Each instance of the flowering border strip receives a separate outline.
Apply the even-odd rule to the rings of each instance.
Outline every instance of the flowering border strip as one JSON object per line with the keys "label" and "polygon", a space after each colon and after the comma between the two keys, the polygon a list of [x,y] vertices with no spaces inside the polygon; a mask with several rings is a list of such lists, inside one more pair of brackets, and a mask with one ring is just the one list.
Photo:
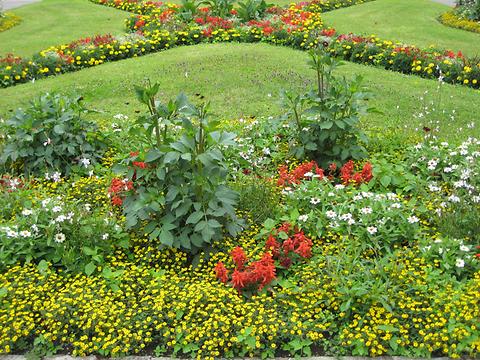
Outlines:
{"label": "flowering border strip", "polygon": [[467,31],[476,33],[480,33],[480,22],[478,22],[459,17],[452,11],[441,14],[438,19],[443,25]]}
{"label": "flowering border strip", "polygon": [[7,30],[17,25],[21,22],[21,18],[18,16],[12,13],[5,13],[3,18],[0,18],[0,32],[6,31]]}
{"label": "flowering border strip", "polygon": [[[69,44],[48,48],[35,55],[30,59],[24,59],[10,55],[0,59],[0,87],[8,87],[16,84],[62,73],[74,71],[112,61],[135,57],[181,45],[191,45],[205,42],[210,43],[235,41],[248,43],[262,42],[305,50],[322,45],[334,55],[342,59],[367,65],[371,65],[406,74],[413,74],[432,79],[441,79],[448,83],[465,85],[476,89],[480,88],[480,62],[465,57],[460,52],[456,54],[451,51],[423,50],[416,47],[379,39],[373,36],[366,37],[350,34],[337,36],[334,29],[324,29],[320,16],[322,8],[316,0],[292,5],[282,13],[282,20],[287,26],[273,27],[266,22],[251,22],[235,27],[229,25],[227,19],[215,22],[212,31],[212,24],[188,24],[184,29],[172,31],[162,29],[162,18],[150,8],[144,12],[150,11],[153,15],[134,15],[127,22],[127,26],[134,32],[122,36],[100,35],[92,38],[80,39]],[[118,7],[139,5],[130,1],[114,0]],[[157,3],[161,6],[167,7],[169,12],[178,5]],[[106,0],[89,0],[108,5]]]}

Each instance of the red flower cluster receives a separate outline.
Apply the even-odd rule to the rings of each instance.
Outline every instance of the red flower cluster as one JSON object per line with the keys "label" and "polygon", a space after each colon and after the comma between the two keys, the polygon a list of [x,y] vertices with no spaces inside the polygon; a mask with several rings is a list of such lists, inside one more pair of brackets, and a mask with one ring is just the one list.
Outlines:
{"label": "red flower cluster", "polygon": [[9,53],[4,58],[0,58],[0,63],[5,63],[9,65],[16,64],[18,64],[22,62],[22,58],[18,56],[14,56],[13,54]]}
{"label": "red flower cluster", "polygon": [[[302,180],[308,180],[315,176],[322,180],[325,175],[325,171],[317,165],[316,161],[311,161],[302,164],[289,172],[287,166],[285,165],[280,166],[279,171],[279,178],[277,182],[278,186],[287,186],[295,184],[299,184]],[[340,180],[345,184],[359,184],[368,182],[373,178],[372,170],[372,166],[369,162],[365,163],[362,170],[358,172],[354,172],[355,164],[351,159],[341,167],[339,173]],[[328,166],[327,178],[331,181],[334,181],[337,173],[337,165],[333,163]]]}
{"label": "red flower cluster", "polygon": [[87,45],[91,44],[97,47],[101,45],[111,44],[111,43],[115,41],[114,37],[110,34],[106,34],[104,35],[97,35],[93,37],[90,37],[79,39],[70,43],[68,46],[71,49],[75,49],[81,46]]}
{"label": "red flower cluster", "polygon": [[123,203],[124,193],[133,189],[133,182],[125,179],[114,178],[112,181],[108,190],[108,193],[111,198],[111,201],[113,205],[117,206],[121,206]]}
{"label": "red flower cluster", "polygon": [[358,172],[354,172],[354,168],[355,166],[354,162],[351,160],[344,164],[340,171],[340,178],[344,184],[350,184],[352,183],[356,185],[369,182],[373,178],[372,171],[372,166],[369,162],[365,163],[362,170]]}
{"label": "red flower cluster", "polygon": [[[480,259],[480,253],[476,253],[478,254],[475,254],[475,256],[479,261]],[[479,245],[477,246],[476,247],[480,252],[480,245]]]}
{"label": "red flower cluster", "polygon": [[258,28],[262,29],[262,31],[264,35],[268,35],[272,33],[274,30],[270,21],[267,20],[263,21],[252,20],[248,22],[247,25],[252,26],[258,27]]}
{"label": "red flower cluster", "polygon": [[209,25],[209,28],[217,29],[219,28],[224,29],[228,29],[232,28],[233,24],[230,20],[222,18],[223,17],[209,16],[205,16],[204,18],[200,17],[195,18],[195,22],[200,25]]}
{"label": "red flower cluster", "polygon": [[323,170],[321,169],[315,161],[311,161],[302,164],[297,167],[293,170],[289,172],[287,166],[285,165],[280,166],[279,171],[279,178],[277,182],[278,186],[286,186],[294,184],[299,184],[302,179],[311,178],[305,175],[311,173],[318,176],[320,179],[323,178],[324,174]]}
{"label": "red flower cluster", "polygon": [[[229,272],[222,262],[218,262],[215,268],[215,275],[222,283],[226,284],[230,281],[233,287],[239,291],[246,290],[261,290],[276,278],[277,270],[275,260],[282,268],[289,268],[295,259],[299,257],[304,258],[309,258],[313,255],[311,251],[312,245],[312,241],[304,235],[303,231],[293,227],[288,223],[284,223],[271,234],[266,242],[266,250],[261,259],[253,262],[246,266],[248,259],[241,247],[234,248],[231,253],[235,268],[230,276]],[[287,239],[283,240],[279,237],[280,233],[288,235]]]}
{"label": "red flower cluster", "polygon": [[321,35],[329,37],[333,37],[335,35],[336,31],[334,28],[330,28],[328,29],[322,29],[321,31]]}
{"label": "red flower cluster", "polygon": [[[271,254],[267,252],[263,255],[261,259],[253,262],[249,265],[245,267],[245,265],[247,258],[242,248],[236,246],[231,255],[236,266],[231,276],[231,283],[233,287],[239,291],[247,289],[252,289],[261,290],[275,279],[276,275],[276,270],[274,261]],[[225,284],[229,281],[229,272],[225,267],[223,263],[219,261],[215,268],[216,277]]]}
{"label": "red flower cluster", "polygon": [[[295,254],[303,258],[310,258],[312,255],[311,249],[313,244],[311,239],[306,236],[304,232],[288,223],[284,223],[269,236],[266,242],[266,250],[271,251],[274,259],[279,261],[280,265],[285,268],[289,268],[295,259]],[[280,233],[285,233],[288,237],[285,239],[280,238]]]}

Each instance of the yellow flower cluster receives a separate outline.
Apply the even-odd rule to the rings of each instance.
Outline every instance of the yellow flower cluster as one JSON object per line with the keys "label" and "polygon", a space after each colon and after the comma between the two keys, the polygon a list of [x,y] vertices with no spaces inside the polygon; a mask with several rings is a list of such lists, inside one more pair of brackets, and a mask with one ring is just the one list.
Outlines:
{"label": "yellow flower cluster", "polygon": [[7,30],[17,25],[21,22],[21,18],[18,16],[12,13],[4,13],[2,18],[1,16],[0,19],[0,32],[6,31]]}
{"label": "yellow flower cluster", "polygon": [[441,23],[448,26],[465,30],[473,32],[480,33],[480,23],[478,22],[457,16],[454,12],[450,11],[443,14],[438,18]]}

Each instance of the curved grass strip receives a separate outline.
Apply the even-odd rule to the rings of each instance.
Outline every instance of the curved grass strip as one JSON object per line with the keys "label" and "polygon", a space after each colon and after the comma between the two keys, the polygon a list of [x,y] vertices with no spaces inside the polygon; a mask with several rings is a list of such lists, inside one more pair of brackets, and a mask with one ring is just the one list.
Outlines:
{"label": "curved grass strip", "polygon": [[127,21],[127,27],[131,33],[121,36],[106,35],[83,39],[64,45],[49,48],[35,55],[30,59],[23,59],[12,55],[0,60],[0,86],[7,87],[19,83],[99,65],[105,62],[120,60],[166,49],[176,46],[203,43],[232,42],[262,42],[305,50],[321,46],[336,56],[346,60],[368,65],[380,66],[386,69],[433,79],[442,78],[445,82],[464,85],[476,88],[480,88],[480,61],[476,59],[468,59],[460,53],[442,50],[422,50],[415,47],[376,38],[351,35],[336,35],[335,30],[324,28],[321,17],[325,1],[316,1],[293,4],[287,9],[272,7],[263,20],[243,22],[234,16],[230,18],[221,18],[209,15],[208,8],[199,16],[188,22],[179,20],[174,15],[182,9],[179,5],[158,3],[154,8],[149,4],[144,8],[132,7],[139,5],[128,1],[116,0],[112,2],[101,0],[91,0],[102,4],[130,9],[144,14],[132,15]]}
{"label": "curved grass strip", "polygon": [[0,19],[0,32],[6,31],[7,30],[17,25],[21,22],[21,18],[18,16],[12,13],[5,13],[2,18],[1,16]]}
{"label": "curved grass strip", "polygon": [[450,11],[443,14],[438,18],[439,22],[446,26],[452,27],[476,33],[480,33],[480,22],[478,22],[459,17],[454,12]]}

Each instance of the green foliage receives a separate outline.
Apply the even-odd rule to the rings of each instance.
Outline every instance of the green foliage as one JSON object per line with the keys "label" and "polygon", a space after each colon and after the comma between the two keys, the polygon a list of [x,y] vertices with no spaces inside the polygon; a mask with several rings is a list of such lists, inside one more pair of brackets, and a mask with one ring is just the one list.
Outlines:
{"label": "green foliage", "polygon": [[29,263],[34,260],[38,262],[39,269],[46,270],[49,262],[55,266],[60,266],[71,272],[85,272],[88,276],[95,271],[97,266],[104,264],[106,255],[113,252],[114,246],[128,247],[128,238],[114,218],[105,215],[97,209],[79,203],[65,202],[65,199],[47,198],[41,201],[35,202],[14,192],[3,192],[0,196],[0,203],[7,202],[11,199],[17,204],[22,197],[22,207],[16,211],[15,218],[10,220],[3,219],[0,224],[0,268],[20,262]]}
{"label": "green foliage", "polygon": [[315,159],[320,166],[325,166],[333,161],[344,162],[349,159],[359,159],[366,155],[365,149],[359,142],[368,140],[358,126],[360,116],[367,113],[371,110],[366,106],[365,101],[370,95],[363,90],[362,79],[359,75],[353,80],[349,81],[344,77],[338,77],[333,75],[334,70],[342,64],[331,57],[321,49],[310,51],[310,60],[309,65],[316,71],[317,89],[300,95],[284,91],[282,95],[284,106],[287,110],[286,116],[295,130],[295,136],[290,146],[292,154],[299,159]]}
{"label": "green foliage", "polygon": [[238,16],[242,21],[247,22],[251,20],[258,19],[263,17],[267,9],[272,6],[272,4],[268,4],[263,0],[246,0],[248,1],[238,3],[239,8],[237,10]]}
{"label": "green foliage", "polygon": [[209,7],[210,7],[211,14],[214,16],[223,17],[228,17],[233,9],[234,0],[205,0],[200,3]]}
{"label": "green foliage", "polygon": [[453,204],[449,210],[435,219],[437,224],[438,231],[442,234],[458,239],[469,239],[474,243],[480,243],[480,235],[479,231],[480,217],[480,206],[477,204],[462,203],[457,204]]}
{"label": "green foliage", "polygon": [[239,193],[238,210],[247,212],[251,217],[253,222],[257,224],[261,224],[268,218],[274,218],[279,209],[280,197],[278,189],[271,181],[269,182],[264,179],[256,177],[255,175],[239,175],[231,186]]}
{"label": "green foliage", "polygon": [[2,129],[6,135],[4,147],[0,155],[0,164],[13,172],[18,173],[22,172],[26,175],[33,174],[37,175],[45,172],[56,171],[69,175],[76,166],[89,164],[93,164],[101,157],[107,146],[106,139],[99,131],[96,124],[83,118],[84,108],[80,102],[81,97],[71,97],[47,93],[33,100],[27,109],[18,109],[14,116],[7,120]]}
{"label": "green foliage", "polygon": [[[137,89],[140,99],[150,107],[150,126],[146,126],[147,137],[154,137],[157,142],[142,154],[132,156],[124,161],[121,171],[127,171],[127,177],[134,181],[134,190],[125,198],[124,205],[128,228],[139,227],[153,239],[159,239],[163,245],[181,248],[195,254],[200,250],[223,238],[225,229],[232,236],[236,235],[240,228],[234,211],[238,200],[238,194],[227,186],[228,169],[223,154],[223,149],[234,144],[235,134],[217,130],[217,123],[208,119],[208,105],[195,106],[186,102],[184,95],[179,97],[182,101],[170,101],[167,106],[153,99],[159,86],[155,85],[142,89]],[[179,134],[176,138],[167,130],[167,126],[174,125]]]}
{"label": "green foliage", "polygon": [[195,15],[197,15],[200,3],[197,2],[197,0],[182,0],[182,6],[179,15],[183,21],[192,21]]}

